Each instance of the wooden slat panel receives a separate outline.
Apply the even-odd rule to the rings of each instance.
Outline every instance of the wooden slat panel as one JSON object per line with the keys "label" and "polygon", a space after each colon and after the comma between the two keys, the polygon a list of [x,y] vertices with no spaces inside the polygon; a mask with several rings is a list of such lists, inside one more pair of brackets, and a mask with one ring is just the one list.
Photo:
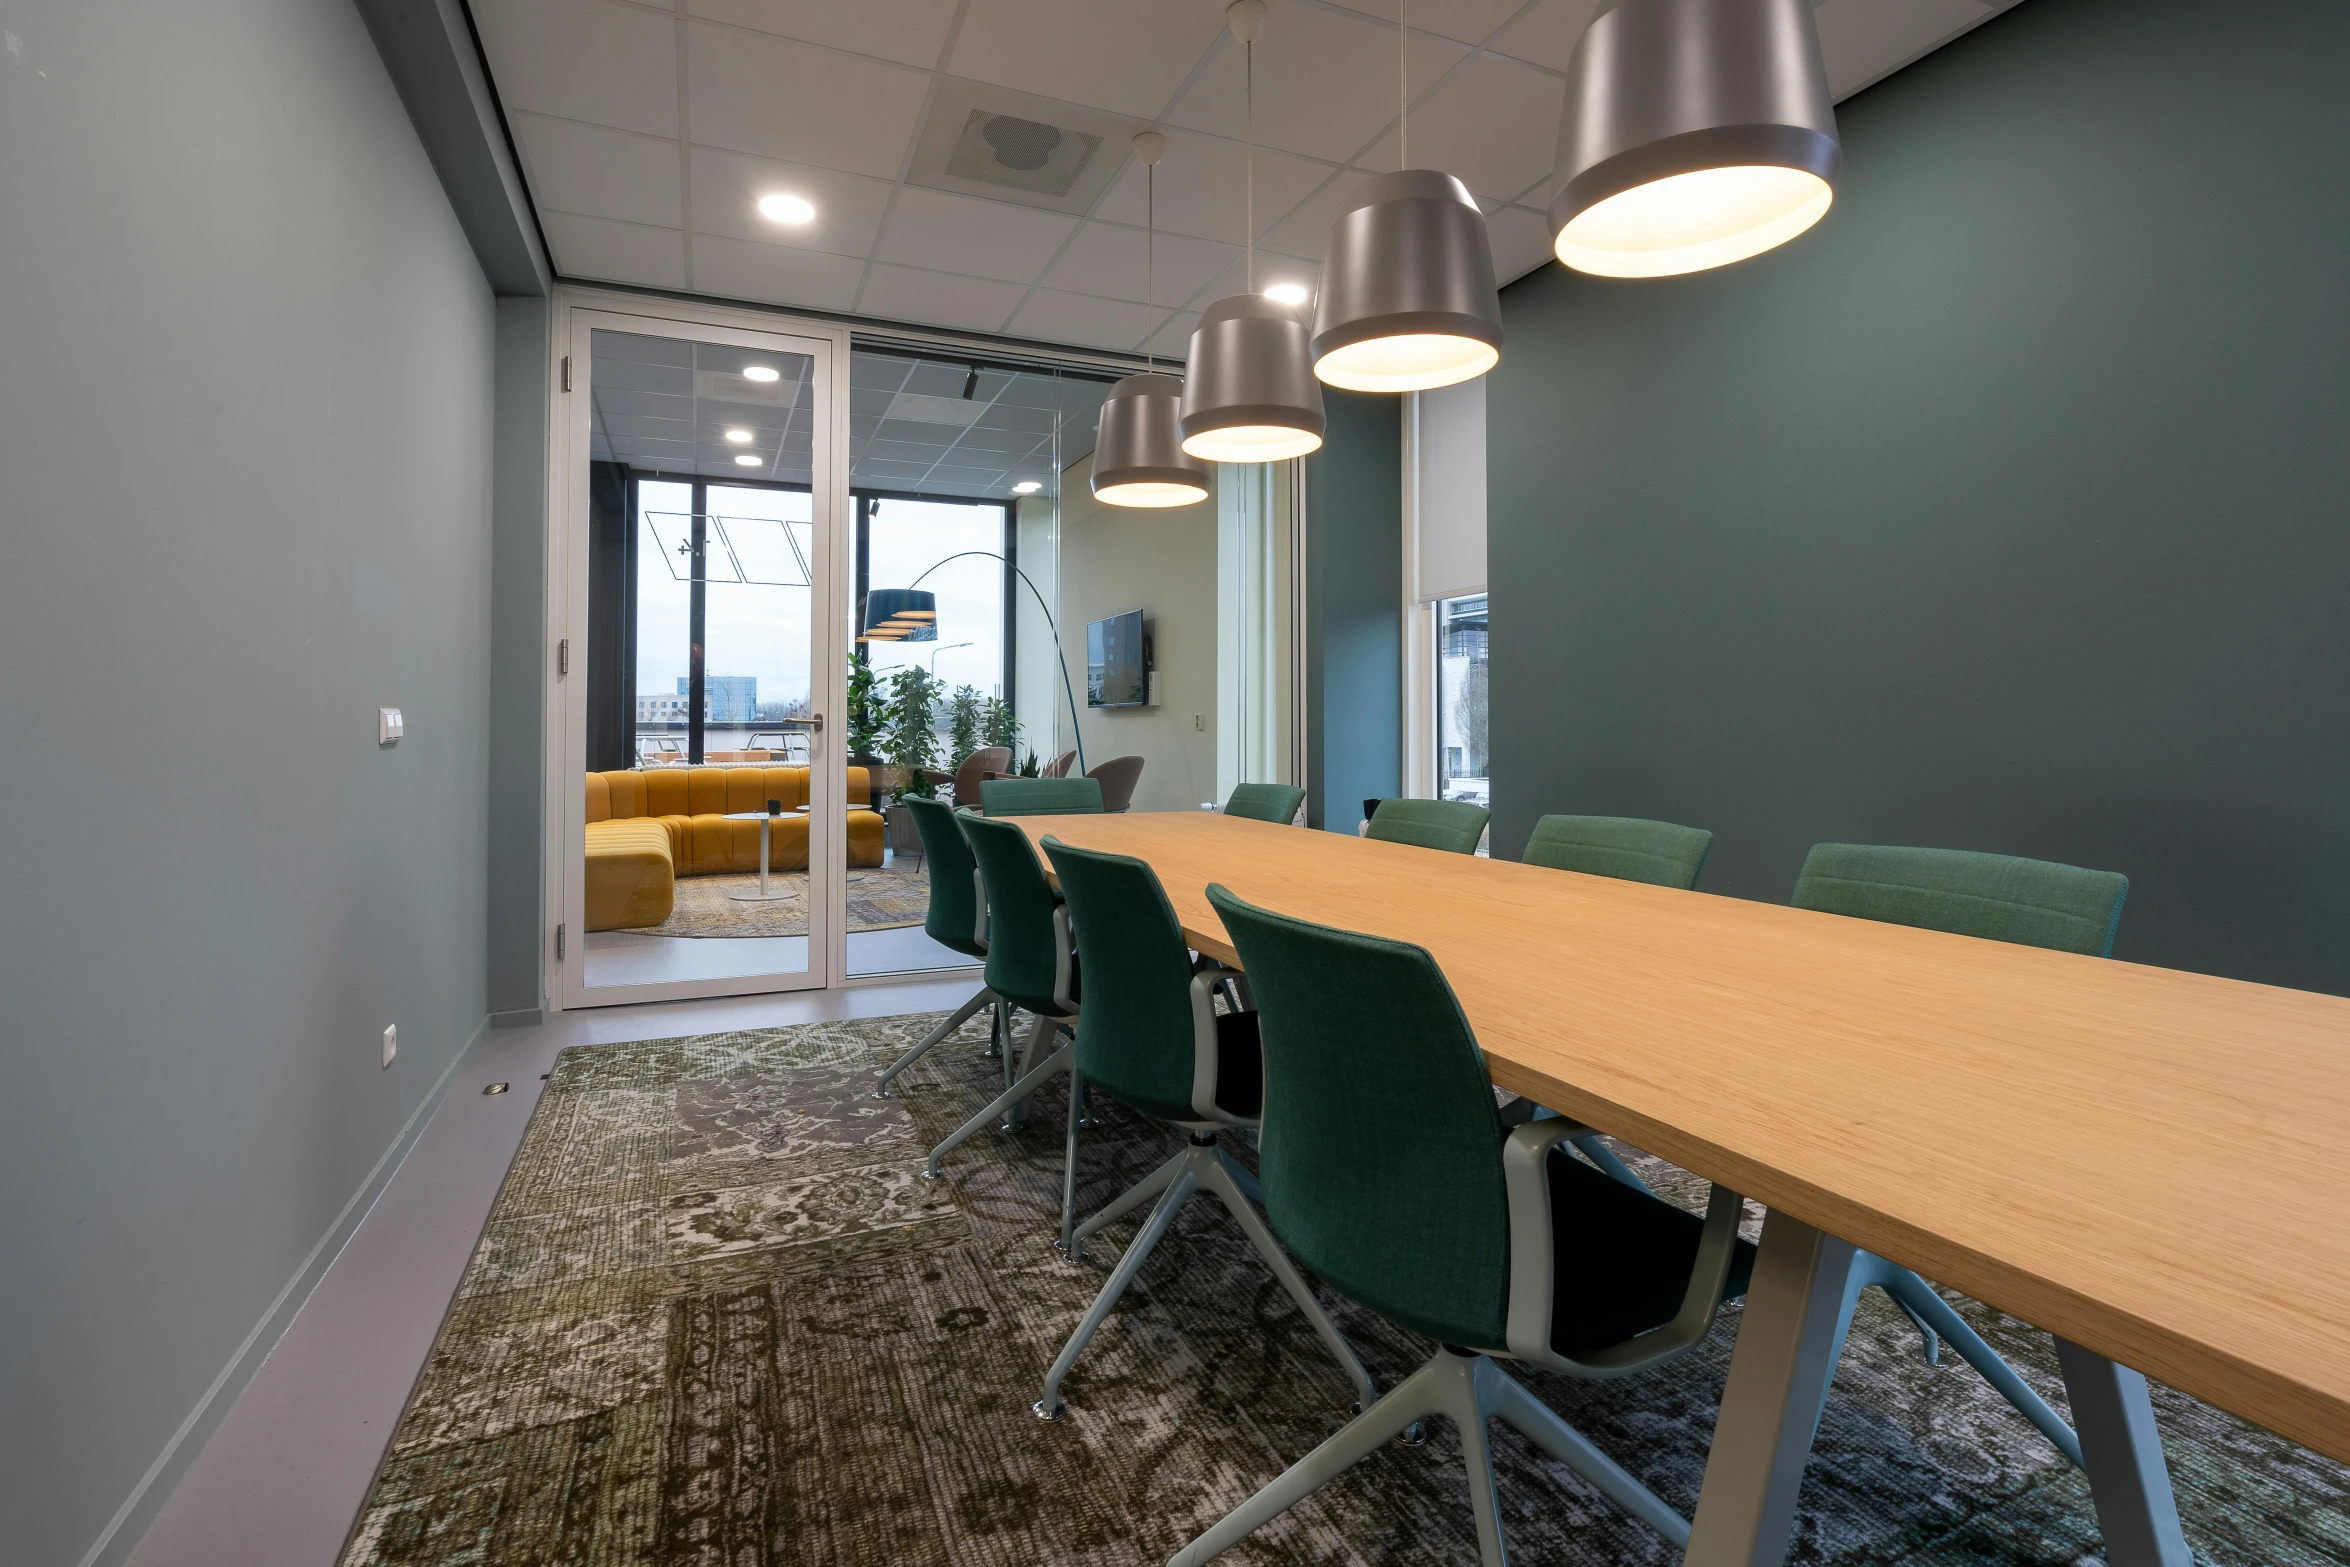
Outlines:
{"label": "wooden slat panel", "polygon": [[1024,819],[1030,834],[1138,856],[1155,866],[1195,946],[1229,961],[1234,955],[1203,891],[1217,880],[1248,901],[1322,922],[1422,944],[1443,965],[1490,1060],[1495,1081],[2332,1456],[2350,1461],[2350,1000],[1200,813]]}

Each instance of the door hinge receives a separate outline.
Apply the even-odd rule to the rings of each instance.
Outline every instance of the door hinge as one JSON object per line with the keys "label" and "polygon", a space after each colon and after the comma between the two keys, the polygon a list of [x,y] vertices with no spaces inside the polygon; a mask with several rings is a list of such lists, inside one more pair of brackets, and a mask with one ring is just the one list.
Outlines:
{"label": "door hinge", "polygon": [[555,957],[558,962],[564,961],[566,946],[566,925],[559,923],[555,934]]}
{"label": "door hinge", "polygon": [[572,361],[570,356],[563,356],[561,363],[561,390],[567,393],[572,390]]}
{"label": "door hinge", "polygon": [[558,650],[558,676],[567,676],[569,667],[568,638],[559,639]]}

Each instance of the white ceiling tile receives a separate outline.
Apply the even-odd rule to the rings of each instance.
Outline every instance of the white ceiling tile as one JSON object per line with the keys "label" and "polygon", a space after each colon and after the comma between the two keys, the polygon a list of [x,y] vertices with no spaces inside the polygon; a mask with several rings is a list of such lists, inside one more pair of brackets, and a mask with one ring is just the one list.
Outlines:
{"label": "white ceiling tile", "polygon": [[[1397,65],[1394,29],[1354,14],[1289,5],[1276,13],[1256,51],[1256,121],[1259,146],[1277,148],[1332,162],[1346,162],[1397,115]],[[1244,51],[1228,38],[1168,118],[1171,123],[1238,140],[1246,135]],[[1459,62],[1466,50],[1414,32],[1411,49],[1412,81],[1422,90]]]}
{"label": "white ceiling tile", "polygon": [[874,257],[913,266],[1022,283],[1035,281],[1077,224],[1077,219],[1007,204],[909,186],[902,189]]}
{"label": "white ceiling tile", "polygon": [[951,73],[1147,119],[1155,119],[1224,28],[1223,8],[1209,0],[1178,4],[1163,0],[971,0],[952,54]]}
{"label": "white ceiling tile", "polygon": [[1559,71],[1567,70],[1574,47],[1605,0],[1542,0],[1536,8],[1502,33],[1492,46],[1496,51]]}
{"label": "white ceiling tile", "polygon": [[[863,257],[870,252],[893,187],[884,180],[698,146],[692,150],[692,200],[694,230],[770,244]],[[809,224],[787,227],[759,216],[756,201],[769,193],[801,196],[815,207],[818,215]]]}
{"label": "white ceiling tile", "polygon": [[693,286],[697,291],[724,297],[834,311],[849,310],[865,266],[863,259],[699,234],[694,239]]}
{"label": "white ceiling tile", "polygon": [[[1141,230],[1088,221],[1042,280],[1052,287],[1117,299],[1141,300],[1146,293],[1146,235]],[[1236,252],[1236,247],[1165,232],[1156,238],[1156,296],[1161,303],[1186,301],[1216,274]]]}
{"label": "white ceiling tile", "polygon": [[999,332],[1025,291],[1024,286],[881,264],[873,265],[856,307],[859,314],[974,331]]}
{"label": "white ceiling tile", "polygon": [[1350,171],[1342,175],[1262,236],[1262,244],[1318,263],[1324,255],[1329,230],[1341,211],[1346,209],[1367,177]]}
{"label": "white ceiling tile", "polygon": [[571,121],[516,113],[511,119],[533,199],[542,208],[672,228],[684,223],[678,143]]}
{"label": "white ceiling tile", "polygon": [[[1427,31],[1471,43],[1482,43],[1520,7],[1524,0],[1410,0],[1409,23],[1414,32]],[[1397,0],[1342,0],[1346,8],[1383,20],[1392,26],[1398,14]]]}
{"label": "white ceiling tile", "polygon": [[558,272],[567,277],[677,289],[687,287],[683,231],[554,212],[540,213]]}
{"label": "white ceiling tile", "polygon": [[1992,8],[1971,0],[1826,0],[1815,11],[1832,94],[1840,100],[1993,14]]}
{"label": "white ceiling tile", "polygon": [[1145,329],[1144,312],[1135,305],[1098,299],[1089,296],[1040,289],[1033,292],[1004,329],[1011,335],[1047,342],[1119,350],[1130,349],[1142,339]]}
{"label": "white ceiling tile", "polygon": [[1175,314],[1150,341],[1150,352],[1162,357],[1180,361],[1188,359],[1191,335],[1198,325],[1201,317],[1199,312],[1186,311]]}
{"label": "white ceiling tile", "polygon": [[593,0],[479,0],[472,9],[506,110],[556,116],[669,137],[678,136],[675,53],[676,25],[672,20],[640,9]]}
{"label": "white ceiling tile", "polygon": [[[1564,86],[1557,78],[1490,56],[1481,56],[1448,81],[1411,117],[1409,154],[1415,167],[1439,169],[1459,177],[1478,197],[1507,201],[1550,174],[1555,164]],[[1394,141],[1382,141],[1382,161],[1365,166],[1393,168]]]}
{"label": "white ceiling tile", "polygon": [[[1238,144],[1178,131],[1168,132],[1166,152],[1156,171],[1156,211],[1159,230],[1240,245],[1245,239],[1245,148]],[[1260,150],[1256,164],[1256,210],[1259,229],[1268,229],[1333,172],[1329,167],[1279,153]],[[1140,228],[1146,220],[1146,168],[1131,157],[1096,209],[1094,216]]]}
{"label": "white ceiling tile", "polygon": [[687,9],[696,16],[929,69],[936,66],[956,8],[956,0],[747,0],[688,0]]}
{"label": "white ceiling tile", "polygon": [[913,135],[928,86],[928,77],[920,72],[763,35],[693,23],[688,55],[690,133],[693,142],[795,162],[895,179]]}
{"label": "white ceiling tile", "polygon": [[1488,214],[1487,220],[1497,285],[1504,285],[1537,270],[1553,258],[1552,237],[1545,217],[1522,208],[1504,207]]}

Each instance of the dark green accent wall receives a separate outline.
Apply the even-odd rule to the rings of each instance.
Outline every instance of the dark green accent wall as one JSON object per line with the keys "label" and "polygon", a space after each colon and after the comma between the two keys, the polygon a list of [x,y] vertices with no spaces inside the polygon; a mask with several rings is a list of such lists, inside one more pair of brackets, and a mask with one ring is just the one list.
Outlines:
{"label": "dark green accent wall", "polygon": [[1704,890],[1783,901],[1809,845],[1821,839],[1943,845],[2056,859],[2125,872],[2133,882],[2117,957],[2341,993],[2350,986],[2350,350],[2350,127],[2339,72],[2350,53],[2350,9],[2333,0],[2277,0],[2220,8],[2176,0],[2031,0],[1839,108],[1848,161],[1836,208],[1812,235],[1740,267],[1677,280],[1609,283],[1547,267],[1504,293],[1508,343],[1489,395],[1495,852],[1514,856],[1543,811],[1632,814],[1699,824],[1717,833]]}
{"label": "dark green accent wall", "polygon": [[1360,819],[1363,799],[1400,793],[1400,731],[1401,456],[1399,399],[1324,389],[1328,426],[1323,447],[1306,461],[1307,591],[1308,823],[1351,833]]}

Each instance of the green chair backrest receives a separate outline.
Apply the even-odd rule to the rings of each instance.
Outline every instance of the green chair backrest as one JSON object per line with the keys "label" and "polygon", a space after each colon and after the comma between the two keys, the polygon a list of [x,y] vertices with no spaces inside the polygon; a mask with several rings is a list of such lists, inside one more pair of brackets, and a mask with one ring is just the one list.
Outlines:
{"label": "green chair backrest", "polygon": [[1820,843],[1806,857],[1792,900],[1796,907],[2097,956],[2109,956],[2128,889],[2127,877],[2058,863],[1969,851]]}
{"label": "green chair backrest", "polygon": [[1714,838],[1709,831],[1642,819],[1547,814],[1539,819],[1521,857],[1528,864],[1688,890],[1694,886]]}
{"label": "green chair backrest", "polygon": [[984,779],[980,786],[982,810],[989,817],[1055,814],[1101,814],[1104,809],[1101,783],[1089,777],[1039,778]]}
{"label": "green chair backrest", "polygon": [[959,813],[956,818],[978,864],[988,904],[988,939],[984,977],[988,988],[1015,1006],[1043,1015],[1062,1015],[1054,996],[1056,965],[1053,930],[1054,894],[1025,831],[1018,824]]}
{"label": "green chair backrest", "polygon": [[1296,786],[1272,783],[1245,783],[1236,785],[1224,807],[1225,815],[1286,824],[1294,822],[1298,808],[1305,798],[1305,789]]}
{"label": "green chair backrest", "polygon": [[1178,917],[1151,867],[1139,859],[1073,847],[1049,836],[1042,841],[1072,918],[1081,969],[1088,981],[1076,1039],[1076,1062],[1084,1079],[1147,1114],[1173,1121],[1197,1120],[1191,1105],[1195,1051],[1189,952]]}
{"label": "green chair backrest", "polygon": [[1391,1320],[1443,1343],[1487,1349],[1505,1341],[1509,1258],[1508,1209],[1501,1157],[1503,1134],[1486,1065],[1449,985],[1429,954],[1416,946],[1316,925],[1246,904],[1218,884],[1206,889],[1243,964],[1258,1010],[1266,1067],[1260,1174],[1271,1225],[1304,1268]]}
{"label": "green chair backrest", "polygon": [[909,795],[906,801],[922,841],[931,893],[923,931],[931,940],[967,956],[983,957],[988,949],[976,936],[977,896],[973,881],[976,862],[950,807],[936,800]]}
{"label": "green chair backrest", "polygon": [[1381,800],[1370,821],[1368,838],[1473,855],[1489,820],[1490,810],[1469,802],[1395,798]]}

